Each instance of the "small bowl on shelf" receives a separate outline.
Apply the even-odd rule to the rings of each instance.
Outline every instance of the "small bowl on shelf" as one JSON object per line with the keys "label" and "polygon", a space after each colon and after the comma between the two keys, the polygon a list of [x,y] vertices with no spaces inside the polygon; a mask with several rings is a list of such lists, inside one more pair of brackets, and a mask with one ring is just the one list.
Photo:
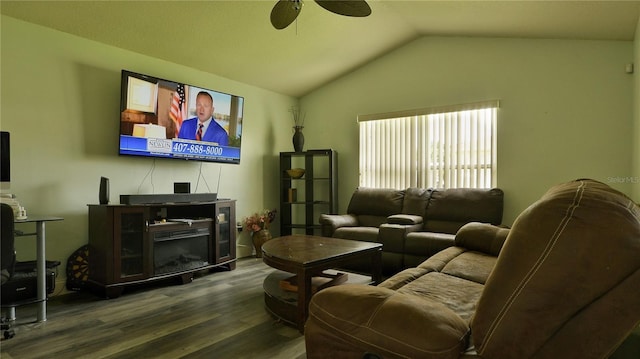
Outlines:
{"label": "small bowl on shelf", "polygon": [[298,179],[304,176],[305,172],[305,169],[299,168],[293,168],[295,169],[290,169],[286,170],[286,172],[290,177],[294,179]]}

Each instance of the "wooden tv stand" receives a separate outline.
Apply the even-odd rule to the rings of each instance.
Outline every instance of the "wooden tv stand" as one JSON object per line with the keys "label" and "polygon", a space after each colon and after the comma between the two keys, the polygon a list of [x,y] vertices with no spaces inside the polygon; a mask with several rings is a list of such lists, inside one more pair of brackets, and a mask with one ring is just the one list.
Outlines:
{"label": "wooden tv stand", "polygon": [[235,200],[223,199],[210,202],[121,205],[89,205],[89,253],[88,257],[89,273],[88,286],[103,291],[106,297],[113,298],[120,296],[126,286],[175,277],[183,283],[191,282],[195,272],[217,268],[235,269],[236,253],[236,231]]}

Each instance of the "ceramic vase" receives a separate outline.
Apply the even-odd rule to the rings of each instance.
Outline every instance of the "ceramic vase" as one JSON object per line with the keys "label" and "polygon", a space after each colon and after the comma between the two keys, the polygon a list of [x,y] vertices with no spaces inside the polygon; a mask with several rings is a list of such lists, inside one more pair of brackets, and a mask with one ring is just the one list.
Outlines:
{"label": "ceramic vase", "polygon": [[304,141],[304,136],[302,132],[303,126],[293,126],[294,132],[292,140],[295,152],[301,152],[303,151]]}
{"label": "ceramic vase", "polygon": [[262,257],[262,246],[264,243],[272,238],[272,236],[268,229],[263,229],[259,231],[257,231],[252,233],[252,239],[256,254],[257,259],[258,258]]}

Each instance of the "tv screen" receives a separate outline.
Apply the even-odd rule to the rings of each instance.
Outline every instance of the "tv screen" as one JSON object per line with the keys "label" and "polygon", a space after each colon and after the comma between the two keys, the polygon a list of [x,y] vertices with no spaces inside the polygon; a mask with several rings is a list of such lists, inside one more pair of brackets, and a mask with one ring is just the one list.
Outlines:
{"label": "tv screen", "polygon": [[238,96],[128,71],[122,69],[121,90],[119,154],[124,155],[229,163],[240,164],[244,98]]}
{"label": "tv screen", "polygon": [[10,136],[9,132],[4,131],[0,131],[0,182],[10,182],[11,175],[10,174]]}

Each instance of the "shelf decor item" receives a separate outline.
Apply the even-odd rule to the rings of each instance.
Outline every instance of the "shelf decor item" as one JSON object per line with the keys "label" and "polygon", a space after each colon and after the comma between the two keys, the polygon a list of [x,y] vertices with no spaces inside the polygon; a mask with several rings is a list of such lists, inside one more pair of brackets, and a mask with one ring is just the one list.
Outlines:
{"label": "shelf decor item", "polygon": [[304,127],[304,120],[307,114],[302,114],[300,109],[293,106],[290,110],[293,116],[294,125],[293,128],[294,132],[292,140],[295,152],[302,152],[304,145],[304,134],[301,132]]}
{"label": "shelf decor item", "polygon": [[257,212],[252,215],[245,218],[243,222],[245,229],[251,232],[252,240],[256,253],[256,257],[259,258],[262,256],[262,252],[261,248],[264,243],[272,238],[269,228],[270,224],[274,221],[277,212],[276,208],[271,210],[264,210],[260,212]]}
{"label": "shelf decor item", "polygon": [[294,126],[294,134],[292,140],[295,152],[301,152],[303,151],[304,143],[304,135],[301,130],[304,128],[301,126]]}
{"label": "shelf decor item", "polygon": [[252,240],[256,254],[256,258],[261,258],[262,256],[262,251],[261,249],[263,244],[272,239],[272,235],[268,229],[263,229],[252,233]]}
{"label": "shelf decor item", "polygon": [[293,168],[295,169],[290,169],[286,170],[287,174],[292,178],[294,179],[298,179],[303,177],[305,173],[305,169],[299,168]]}

